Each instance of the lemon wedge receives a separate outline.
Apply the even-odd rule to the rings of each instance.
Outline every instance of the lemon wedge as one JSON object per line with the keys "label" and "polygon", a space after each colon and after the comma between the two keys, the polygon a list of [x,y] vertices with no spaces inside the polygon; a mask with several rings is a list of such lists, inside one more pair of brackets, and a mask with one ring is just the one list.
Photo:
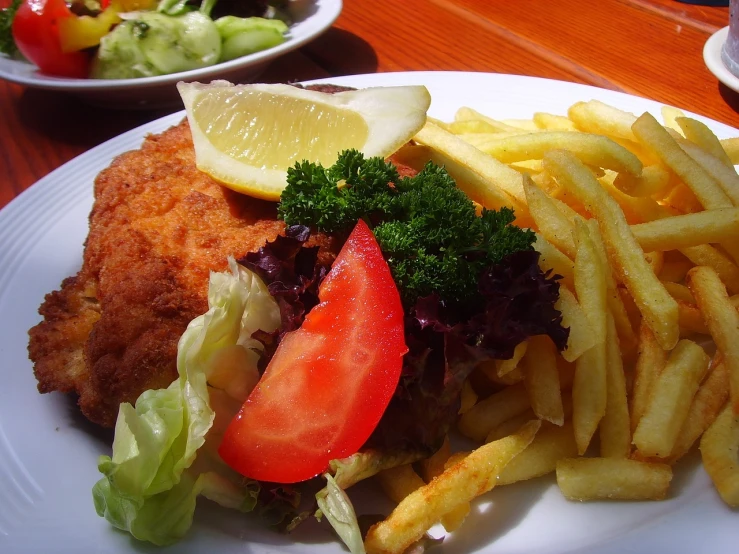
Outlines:
{"label": "lemon wedge", "polygon": [[304,160],[329,166],[336,161],[340,152],[346,149],[356,149],[368,156],[389,156],[409,140],[423,127],[431,98],[426,88],[421,86],[377,87],[331,94],[303,89],[289,85],[265,84],[233,85],[225,81],[215,81],[209,84],[179,82],[177,86],[185,107],[192,134],[198,168],[233,190],[268,200],[278,200],[286,184],[287,169]]}

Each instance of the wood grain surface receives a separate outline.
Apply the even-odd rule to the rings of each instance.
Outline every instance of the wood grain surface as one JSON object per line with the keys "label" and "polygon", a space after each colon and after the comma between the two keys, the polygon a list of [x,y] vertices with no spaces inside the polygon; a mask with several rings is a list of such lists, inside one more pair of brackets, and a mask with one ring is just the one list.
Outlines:
{"label": "wood grain surface", "polygon": [[[720,84],[706,68],[702,58],[703,45],[711,34],[728,24],[728,8],[706,7],[669,0],[526,0],[485,2],[478,0],[344,0],[344,10],[334,26],[313,42],[273,62],[259,79],[266,82],[289,82],[341,75],[414,70],[482,71],[536,76],[588,84],[646,97],[695,112],[739,128],[739,95]],[[0,208],[40,178],[72,158],[121,133],[179,109],[148,111],[126,111],[94,107],[62,93],[29,89],[0,80]]]}

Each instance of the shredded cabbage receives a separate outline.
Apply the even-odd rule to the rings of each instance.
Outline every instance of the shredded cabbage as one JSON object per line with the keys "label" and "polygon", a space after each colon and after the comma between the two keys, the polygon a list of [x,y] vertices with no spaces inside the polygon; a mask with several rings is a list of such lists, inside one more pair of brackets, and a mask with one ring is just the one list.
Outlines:
{"label": "shredded cabbage", "polygon": [[147,390],[137,399],[135,407],[127,403],[121,405],[116,425],[112,457],[100,456],[98,470],[105,475],[92,489],[96,512],[117,528],[127,531],[137,538],[159,545],[171,544],[183,536],[191,526],[197,495],[202,495],[226,507],[247,511],[253,509],[259,489],[257,483],[245,479],[226,466],[217,455],[218,436],[239,408],[258,379],[257,362],[263,345],[251,336],[258,329],[268,332],[276,330],[280,323],[279,309],[263,282],[254,274],[229,258],[230,273],[211,273],[208,295],[209,310],[189,324],[178,345],[177,365],[179,376],[167,389]]}

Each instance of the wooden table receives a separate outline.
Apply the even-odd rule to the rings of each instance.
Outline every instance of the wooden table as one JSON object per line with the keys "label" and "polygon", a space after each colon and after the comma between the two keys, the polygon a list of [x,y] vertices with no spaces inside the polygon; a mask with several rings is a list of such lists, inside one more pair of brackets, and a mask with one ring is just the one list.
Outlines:
{"label": "wooden table", "polygon": [[[273,63],[261,78],[268,82],[283,82],[353,74],[410,70],[461,70],[496,72],[536,76],[589,84],[642,96],[690,110],[739,128],[739,95],[723,86],[706,70],[702,58],[702,46],[712,33],[728,24],[728,8],[704,7],[667,0],[516,0],[512,2],[471,0],[344,0],[344,10],[334,26],[317,40]],[[0,80],[0,208],[47,173],[81,153],[110,138],[170,112],[119,111],[96,108],[59,93],[26,89]]]}

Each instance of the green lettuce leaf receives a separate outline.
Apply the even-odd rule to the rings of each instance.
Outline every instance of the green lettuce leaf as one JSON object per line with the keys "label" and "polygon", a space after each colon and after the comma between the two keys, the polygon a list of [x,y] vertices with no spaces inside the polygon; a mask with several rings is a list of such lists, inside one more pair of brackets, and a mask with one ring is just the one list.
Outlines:
{"label": "green lettuce leaf", "polygon": [[398,451],[394,453],[387,453],[372,449],[368,449],[341,459],[335,459],[329,462],[329,470],[339,487],[345,489],[384,470],[414,462],[426,456],[420,451]]}
{"label": "green lettuce leaf", "polygon": [[400,451],[394,454],[389,454],[374,450],[366,450],[341,459],[335,459],[329,462],[329,471],[322,476],[327,480],[327,485],[316,494],[316,499],[319,509],[315,512],[315,517],[320,520],[324,516],[348,548],[352,554],[364,554],[363,538],[354,508],[345,490],[353,485],[378,473],[383,470],[413,462],[425,456],[422,452],[410,451]]}
{"label": "green lettuce leaf", "polygon": [[327,486],[316,494],[316,498],[319,509],[315,517],[325,516],[336,532],[349,549],[352,554],[365,554],[363,539],[354,509],[350,499],[330,474],[326,472],[324,476],[327,481]]}
{"label": "green lettuce leaf", "polygon": [[147,390],[138,398],[134,407],[127,403],[120,406],[115,432],[112,457],[101,456],[97,467],[104,476],[93,488],[93,497],[97,513],[117,528],[130,532],[134,537],[160,545],[171,544],[183,536],[191,525],[197,495],[202,495],[226,507],[247,511],[255,506],[260,485],[238,475],[221,461],[216,450],[225,427],[239,408],[258,379],[257,364],[263,345],[251,336],[257,329],[272,333],[280,324],[279,309],[261,280],[253,273],[229,259],[230,273],[211,273],[208,297],[210,310],[191,322],[178,343],[177,365],[179,376],[167,389]]}

